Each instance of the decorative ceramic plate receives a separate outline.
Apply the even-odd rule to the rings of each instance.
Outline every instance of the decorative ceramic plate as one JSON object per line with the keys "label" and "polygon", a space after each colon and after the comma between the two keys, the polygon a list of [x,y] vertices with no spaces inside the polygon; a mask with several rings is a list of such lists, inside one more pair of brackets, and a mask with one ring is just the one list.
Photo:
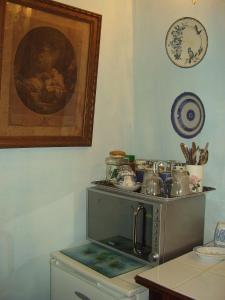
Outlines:
{"label": "decorative ceramic plate", "polygon": [[207,51],[208,45],[208,38],[207,33],[203,25],[197,20],[189,17],[185,17],[174,22],[169,29],[166,36],[166,40],[165,44],[167,53],[171,61],[176,65],[180,67],[187,68],[192,67],[198,64],[204,57]]}
{"label": "decorative ceramic plate", "polygon": [[203,127],[205,120],[205,112],[204,107],[199,97],[193,93],[185,92],[178,96],[175,100],[172,106],[171,111],[171,121],[173,126],[175,130],[181,137],[186,138],[192,138],[199,134]]}
{"label": "decorative ceramic plate", "polygon": [[199,247],[195,247],[193,250],[196,254],[202,258],[214,260],[224,260],[225,258],[225,248],[219,247],[213,247],[197,246]]}

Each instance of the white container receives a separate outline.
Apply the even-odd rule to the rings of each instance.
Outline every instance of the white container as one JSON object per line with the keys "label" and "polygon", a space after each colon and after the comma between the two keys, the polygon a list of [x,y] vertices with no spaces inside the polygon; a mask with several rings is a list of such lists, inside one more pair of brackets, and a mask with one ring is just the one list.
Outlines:
{"label": "white container", "polygon": [[203,184],[204,170],[204,166],[202,165],[186,165],[186,170],[188,171],[190,178],[189,176],[190,184],[190,188],[191,192],[202,192],[203,190]]}
{"label": "white container", "polygon": [[225,247],[225,222],[218,222],[215,230],[214,238],[214,242],[215,246],[224,247]]}

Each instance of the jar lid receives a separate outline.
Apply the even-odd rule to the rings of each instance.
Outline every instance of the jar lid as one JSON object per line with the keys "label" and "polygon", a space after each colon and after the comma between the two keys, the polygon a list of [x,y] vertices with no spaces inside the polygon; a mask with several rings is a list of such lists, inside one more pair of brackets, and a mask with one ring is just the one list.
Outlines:
{"label": "jar lid", "polygon": [[119,150],[114,150],[109,153],[111,155],[109,156],[118,157],[123,157],[127,154],[123,151]]}

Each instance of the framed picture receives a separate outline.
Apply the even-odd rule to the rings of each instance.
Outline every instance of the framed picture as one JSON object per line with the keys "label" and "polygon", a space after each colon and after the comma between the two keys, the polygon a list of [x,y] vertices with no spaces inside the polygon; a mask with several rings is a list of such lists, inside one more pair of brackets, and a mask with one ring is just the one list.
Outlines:
{"label": "framed picture", "polygon": [[0,148],[15,147],[79,146],[90,146],[92,142],[92,137],[99,51],[101,24],[101,15],[48,0],[0,0],[0,39],[1,43],[0,52]]}

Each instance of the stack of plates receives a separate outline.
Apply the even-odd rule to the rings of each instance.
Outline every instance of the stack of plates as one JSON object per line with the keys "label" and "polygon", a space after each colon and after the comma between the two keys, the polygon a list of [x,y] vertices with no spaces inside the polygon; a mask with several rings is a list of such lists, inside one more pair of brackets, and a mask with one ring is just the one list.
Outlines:
{"label": "stack of plates", "polygon": [[211,260],[216,260],[214,261],[223,260],[225,259],[225,248],[221,247],[211,247],[197,246],[199,247],[195,247],[193,250],[198,256],[204,259]]}

